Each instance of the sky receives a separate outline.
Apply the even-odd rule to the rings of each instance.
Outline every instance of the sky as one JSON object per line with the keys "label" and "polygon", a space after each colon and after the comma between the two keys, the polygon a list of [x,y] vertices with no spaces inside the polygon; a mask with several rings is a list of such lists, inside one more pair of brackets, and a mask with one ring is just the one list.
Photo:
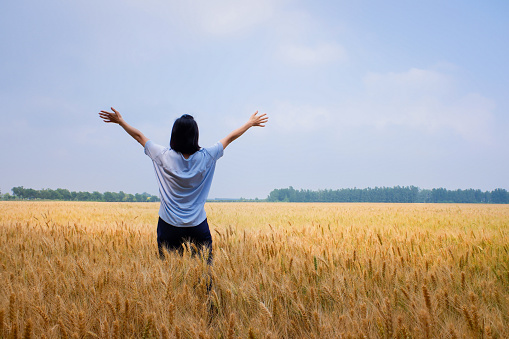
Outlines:
{"label": "sky", "polygon": [[158,194],[152,162],[144,153],[143,148],[118,126],[101,122],[97,112],[113,107],[120,111],[125,120],[158,144],[168,145],[173,121],[183,114],[193,114],[200,128],[200,146],[209,147],[245,122],[255,110],[270,116],[266,128],[252,128],[228,147],[217,165],[209,198],[266,198],[272,189],[292,186],[297,189],[331,189],[413,185],[421,188],[474,189],[489,190],[509,187],[509,1],[436,0],[422,1],[382,1],[200,0],[178,1],[149,0],[27,1],[3,1],[0,5],[0,184],[2,194],[17,186],[38,189],[66,188],[75,191],[105,191]]}

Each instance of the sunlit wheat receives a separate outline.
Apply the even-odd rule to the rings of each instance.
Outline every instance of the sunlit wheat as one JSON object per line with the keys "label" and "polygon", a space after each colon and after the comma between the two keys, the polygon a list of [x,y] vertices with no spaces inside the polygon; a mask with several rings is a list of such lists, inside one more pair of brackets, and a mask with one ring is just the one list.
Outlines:
{"label": "sunlit wheat", "polygon": [[[331,204],[212,203],[206,206],[214,242],[214,263],[211,269],[203,259],[192,257],[187,250],[183,257],[170,253],[163,262],[158,257],[156,244],[157,204],[137,203],[7,202],[0,202],[0,337],[53,338],[344,338],[437,338],[468,337],[509,338],[509,205]],[[212,289],[208,292],[207,283],[212,278]]]}

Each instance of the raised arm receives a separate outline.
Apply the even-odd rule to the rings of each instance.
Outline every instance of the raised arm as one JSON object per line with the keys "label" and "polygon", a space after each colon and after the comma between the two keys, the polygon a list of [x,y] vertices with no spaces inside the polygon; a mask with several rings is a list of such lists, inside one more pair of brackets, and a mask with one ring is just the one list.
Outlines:
{"label": "raised arm", "polygon": [[264,127],[266,122],[268,121],[268,115],[264,114],[258,116],[258,111],[256,111],[249,119],[244,125],[233,131],[226,137],[220,140],[222,144],[224,149],[233,141],[240,137],[242,135],[250,128],[254,126]]}
{"label": "raised arm", "polygon": [[104,122],[109,123],[114,123],[118,124],[130,135],[144,147],[145,147],[145,143],[149,140],[142,132],[126,123],[119,112],[112,107],[111,108],[113,112],[101,111],[99,114],[100,118],[102,118]]}

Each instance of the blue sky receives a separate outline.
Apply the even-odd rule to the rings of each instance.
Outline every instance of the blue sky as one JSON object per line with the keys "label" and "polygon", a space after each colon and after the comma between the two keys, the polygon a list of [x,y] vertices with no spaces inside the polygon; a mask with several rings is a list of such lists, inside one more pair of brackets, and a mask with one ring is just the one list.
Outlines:
{"label": "blue sky", "polygon": [[117,126],[102,123],[96,113],[113,105],[133,125],[159,144],[167,144],[174,119],[185,113],[194,115],[200,127],[200,144],[208,147],[243,123],[255,109],[271,116],[267,127],[250,130],[228,148],[218,163],[209,198],[246,197],[265,198],[273,188],[291,187],[309,189],[413,185],[423,188],[436,187],[491,190],[498,187],[509,189],[509,66],[509,3],[502,1],[256,1],[198,0],[182,2],[155,0],[97,1],[4,1],[0,6],[0,96],[1,110],[0,139],[0,188],[4,194],[15,186],[92,191],[158,192],[152,165],[142,148]]}

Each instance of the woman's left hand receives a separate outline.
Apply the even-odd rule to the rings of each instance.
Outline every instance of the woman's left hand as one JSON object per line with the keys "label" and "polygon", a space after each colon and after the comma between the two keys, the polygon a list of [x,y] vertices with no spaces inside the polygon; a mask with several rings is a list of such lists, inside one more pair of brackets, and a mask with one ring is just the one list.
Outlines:
{"label": "woman's left hand", "polygon": [[123,119],[120,113],[112,107],[111,108],[113,112],[103,111],[102,110],[99,114],[100,118],[102,118],[104,122],[109,123],[115,123],[119,124]]}

